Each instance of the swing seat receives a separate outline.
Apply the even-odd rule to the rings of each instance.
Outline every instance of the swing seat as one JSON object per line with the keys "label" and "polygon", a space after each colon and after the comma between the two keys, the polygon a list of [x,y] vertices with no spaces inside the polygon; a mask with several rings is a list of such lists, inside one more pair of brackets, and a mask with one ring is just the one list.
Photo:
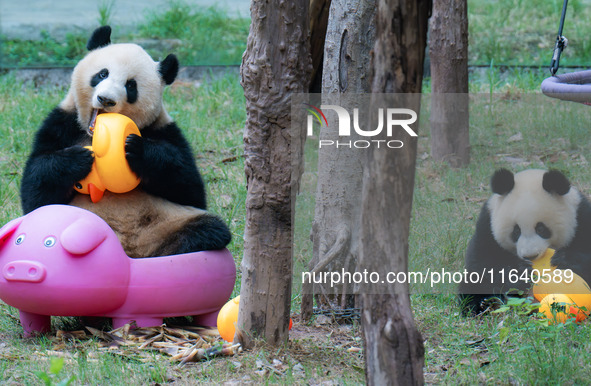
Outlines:
{"label": "swing seat", "polygon": [[591,70],[586,70],[558,75],[547,78],[542,82],[541,87],[542,92],[547,96],[567,101],[571,101],[586,104],[591,104]]}

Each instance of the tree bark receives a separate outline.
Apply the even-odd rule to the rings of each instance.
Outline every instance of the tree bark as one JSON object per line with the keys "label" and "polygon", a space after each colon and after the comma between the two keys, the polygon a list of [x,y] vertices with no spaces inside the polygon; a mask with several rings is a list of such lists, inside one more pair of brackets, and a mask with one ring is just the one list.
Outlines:
{"label": "tree bark", "polygon": [[431,64],[431,80],[432,92],[430,120],[431,126],[431,156],[436,161],[446,161],[453,167],[461,167],[467,165],[470,160],[469,131],[468,63],[468,27],[467,0],[433,0],[433,14],[430,20],[430,30],[429,49]]}
{"label": "tree bark", "polygon": [[[318,157],[318,177],[316,197],[315,216],[312,229],[313,257],[309,265],[310,272],[332,271],[338,268],[350,272],[355,270],[358,259],[360,210],[361,202],[362,150],[330,147],[319,150]],[[336,104],[350,111],[357,106],[359,93],[370,93],[369,75],[370,55],[375,39],[375,1],[343,0],[332,0],[325,44],[322,86],[322,93],[331,100],[323,99],[322,104]],[[351,287],[343,286],[331,289],[326,283],[315,286],[315,294],[319,308],[330,309],[342,309],[356,306]],[[328,125],[320,130],[320,140],[338,140],[338,123],[335,114],[327,113]],[[310,317],[313,306],[311,286],[304,285],[302,300],[302,316],[305,321]]]}
{"label": "tree bark", "polygon": [[310,49],[312,61],[312,68],[313,68],[311,77],[310,90],[311,93],[316,93],[321,91],[323,69],[322,69],[324,54],[324,47],[327,29],[331,0],[310,0]]}
{"label": "tree bark", "polygon": [[290,99],[294,93],[307,92],[311,70],[309,44],[308,0],[297,0],[288,2],[251,1],[251,27],[241,68],[241,80],[246,100],[247,117],[244,135],[245,155],[245,170],[247,181],[246,216],[242,270],[241,295],[236,338],[247,348],[252,346],[255,338],[263,338],[269,345],[280,345],[287,341],[291,299],[292,263],[292,215],[295,202],[291,192],[295,181],[292,177],[292,156],[297,160],[298,154],[292,154],[291,137],[291,110]]}
{"label": "tree bark", "polygon": [[[361,263],[368,271],[379,272],[384,275],[388,272],[407,272],[408,262],[408,240],[414,181],[416,150],[416,137],[409,137],[401,149],[392,149],[371,147],[367,149],[363,174]],[[408,283],[395,283],[382,286],[379,294],[366,291],[362,294],[362,324],[366,362],[366,378],[369,385],[396,384],[423,384],[424,349],[421,336],[414,324],[411,310]],[[378,0],[376,32],[372,71],[372,93],[420,93],[421,89],[428,22],[431,6],[430,0],[409,1],[405,0]],[[420,98],[412,98],[407,107],[418,113],[420,106]]]}

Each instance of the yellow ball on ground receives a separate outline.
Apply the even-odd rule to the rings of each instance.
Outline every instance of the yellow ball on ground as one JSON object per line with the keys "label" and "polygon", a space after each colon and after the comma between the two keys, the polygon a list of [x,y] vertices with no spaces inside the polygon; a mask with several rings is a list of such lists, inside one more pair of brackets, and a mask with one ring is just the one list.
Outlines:
{"label": "yellow ball on ground", "polygon": [[237,298],[232,299],[225,304],[220,311],[218,315],[217,321],[217,325],[218,331],[223,339],[231,343],[234,339],[236,324],[238,317],[239,306],[240,296],[235,297]]}

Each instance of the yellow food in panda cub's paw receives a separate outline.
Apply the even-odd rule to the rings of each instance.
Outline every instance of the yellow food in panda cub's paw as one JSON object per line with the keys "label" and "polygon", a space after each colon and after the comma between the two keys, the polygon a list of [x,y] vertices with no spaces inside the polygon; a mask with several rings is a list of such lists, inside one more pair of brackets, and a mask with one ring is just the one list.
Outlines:
{"label": "yellow food in panda cub's paw", "polygon": [[[591,290],[587,282],[577,274],[571,271],[558,269],[551,265],[551,259],[555,252],[553,249],[547,249],[545,253],[533,261],[532,270],[538,275],[537,280],[533,287],[533,294],[535,299],[543,304],[539,310],[548,316],[549,305],[545,303],[555,303],[554,297],[558,297],[563,301],[577,307],[577,321],[582,320],[582,316],[579,318],[579,313],[589,314],[591,310]],[[579,311],[580,307],[585,310]]]}
{"label": "yellow food in panda cub's paw", "polygon": [[114,193],[125,193],[134,189],[139,184],[140,180],[131,170],[127,162],[125,154],[125,140],[131,133],[141,136],[140,131],[132,120],[124,115],[113,113],[104,113],[97,116],[92,142],[90,149],[94,154],[95,160],[91,171],[85,179],[76,184],[75,188],[79,193],[90,194],[92,202],[98,202],[106,189]]}

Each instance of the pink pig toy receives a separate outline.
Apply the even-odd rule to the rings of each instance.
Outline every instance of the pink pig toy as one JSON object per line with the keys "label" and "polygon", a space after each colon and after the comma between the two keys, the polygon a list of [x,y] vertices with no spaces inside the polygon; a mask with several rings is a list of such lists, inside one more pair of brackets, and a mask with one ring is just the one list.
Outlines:
{"label": "pink pig toy", "polygon": [[236,269],[231,253],[226,249],[160,257],[132,259],[126,255],[115,234],[105,222],[93,213],[73,206],[48,205],[10,222],[0,229],[0,298],[9,305],[19,309],[21,321],[26,337],[34,333],[50,331],[50,316],[93,316],[112,317],[114,329],[134,320],[138,327],[158,326],[164,317],[193,315],[197,324],[215,326],[218,312],[230,297],[235,283]]}

